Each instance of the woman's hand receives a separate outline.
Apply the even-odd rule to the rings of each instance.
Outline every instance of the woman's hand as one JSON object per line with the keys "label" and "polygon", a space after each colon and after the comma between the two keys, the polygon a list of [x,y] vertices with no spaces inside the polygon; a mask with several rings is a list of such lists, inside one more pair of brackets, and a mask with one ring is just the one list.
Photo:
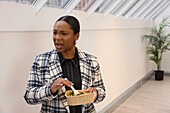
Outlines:
{"label": "woman's hand", "polygon": [[70,87],[74,84],[68,80],[61,78],[59,78],[53,82],[50,89],[51,93],[55,93],[59,88],[60,90],[63,86],[67,86]]}
{"label": "woman's hand", "polygon": [[95,101],[97,97],[97,90],[91,87],[90,87],[86,90],[89,91],[92,93],[93,93],[93,100]]}

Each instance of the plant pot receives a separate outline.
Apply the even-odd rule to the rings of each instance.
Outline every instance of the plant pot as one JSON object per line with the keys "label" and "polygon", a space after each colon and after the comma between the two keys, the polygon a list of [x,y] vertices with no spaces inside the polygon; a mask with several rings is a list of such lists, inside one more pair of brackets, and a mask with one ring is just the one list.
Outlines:
{"label": "plant pot", "polygon": [[160,71],[155,71],[155,80],[163,80],[164,76],[164,71],[158,70]]}

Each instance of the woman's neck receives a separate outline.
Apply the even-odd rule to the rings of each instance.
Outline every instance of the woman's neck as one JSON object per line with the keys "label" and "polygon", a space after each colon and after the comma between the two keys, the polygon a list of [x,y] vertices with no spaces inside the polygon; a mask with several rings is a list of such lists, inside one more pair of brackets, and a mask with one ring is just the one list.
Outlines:
{"label": "woman's neck", "polygon": [[64,52],[61,53],[64,58],[67,59],[72,59],[74,57],[75,53],[75,46],[74,48],[68,51]]}

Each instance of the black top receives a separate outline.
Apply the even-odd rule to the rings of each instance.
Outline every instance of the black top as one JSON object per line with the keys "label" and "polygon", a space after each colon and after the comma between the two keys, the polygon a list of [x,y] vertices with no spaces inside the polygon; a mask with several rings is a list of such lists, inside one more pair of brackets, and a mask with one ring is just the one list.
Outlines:
{"label": "black top", "polygon": [[[67,59],[63,58],[64,57],[60,54],[62,53],[58,53],[60,60],[61,65],[63,74],[63,78],[66,78],[74,84],[74,88],[77,90],[81,90],[82,86],[82,83],[80,73],[79,58],[77,51],[77,48],[74,56],[75,57],[71,59]],[[70,112],[71,113],[82,113],[81,106],[82,105],[77,105],[79,106],[69,106]],[[66,90],[71,90],[71,88],[70,87],[66,87]]]}

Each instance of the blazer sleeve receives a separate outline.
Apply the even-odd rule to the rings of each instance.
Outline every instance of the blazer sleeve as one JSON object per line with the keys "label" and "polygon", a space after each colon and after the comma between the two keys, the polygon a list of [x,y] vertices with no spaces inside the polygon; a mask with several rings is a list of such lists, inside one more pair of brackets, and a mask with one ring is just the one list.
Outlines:
{"label": "blazer sleeve", "polygon": [[31,68],[29,78],[27,83],[27,87],[26,88],[24,97],[27,103],[30,104],[38,104],[44,102],[42,101],[50,100],[56,97],[57,95],[55,97],[51,94],[50,89],[52,83],[50,83],[50,82],[44,85],[43,84],[41,79],[41,75],[42,73],[40,68],[43,68],[40,65],[42,64],[42,60],[44,59],[39,59],[39,57],[38,55],[35,59],[35,60]]}
{"label": "blazer sleeve", "polygon": [[100,70],[100,68],[99,64],[97,60],[95,60],[92,64],[92,72],[93,70],[92,74],[93,72],[92,77],[92,87],[96,89],[97,91],[97,97],[95,101],[95,103],[99,103],[100,102],[104,99],[106,95],[105,91],[105,87],[103,81]]}

